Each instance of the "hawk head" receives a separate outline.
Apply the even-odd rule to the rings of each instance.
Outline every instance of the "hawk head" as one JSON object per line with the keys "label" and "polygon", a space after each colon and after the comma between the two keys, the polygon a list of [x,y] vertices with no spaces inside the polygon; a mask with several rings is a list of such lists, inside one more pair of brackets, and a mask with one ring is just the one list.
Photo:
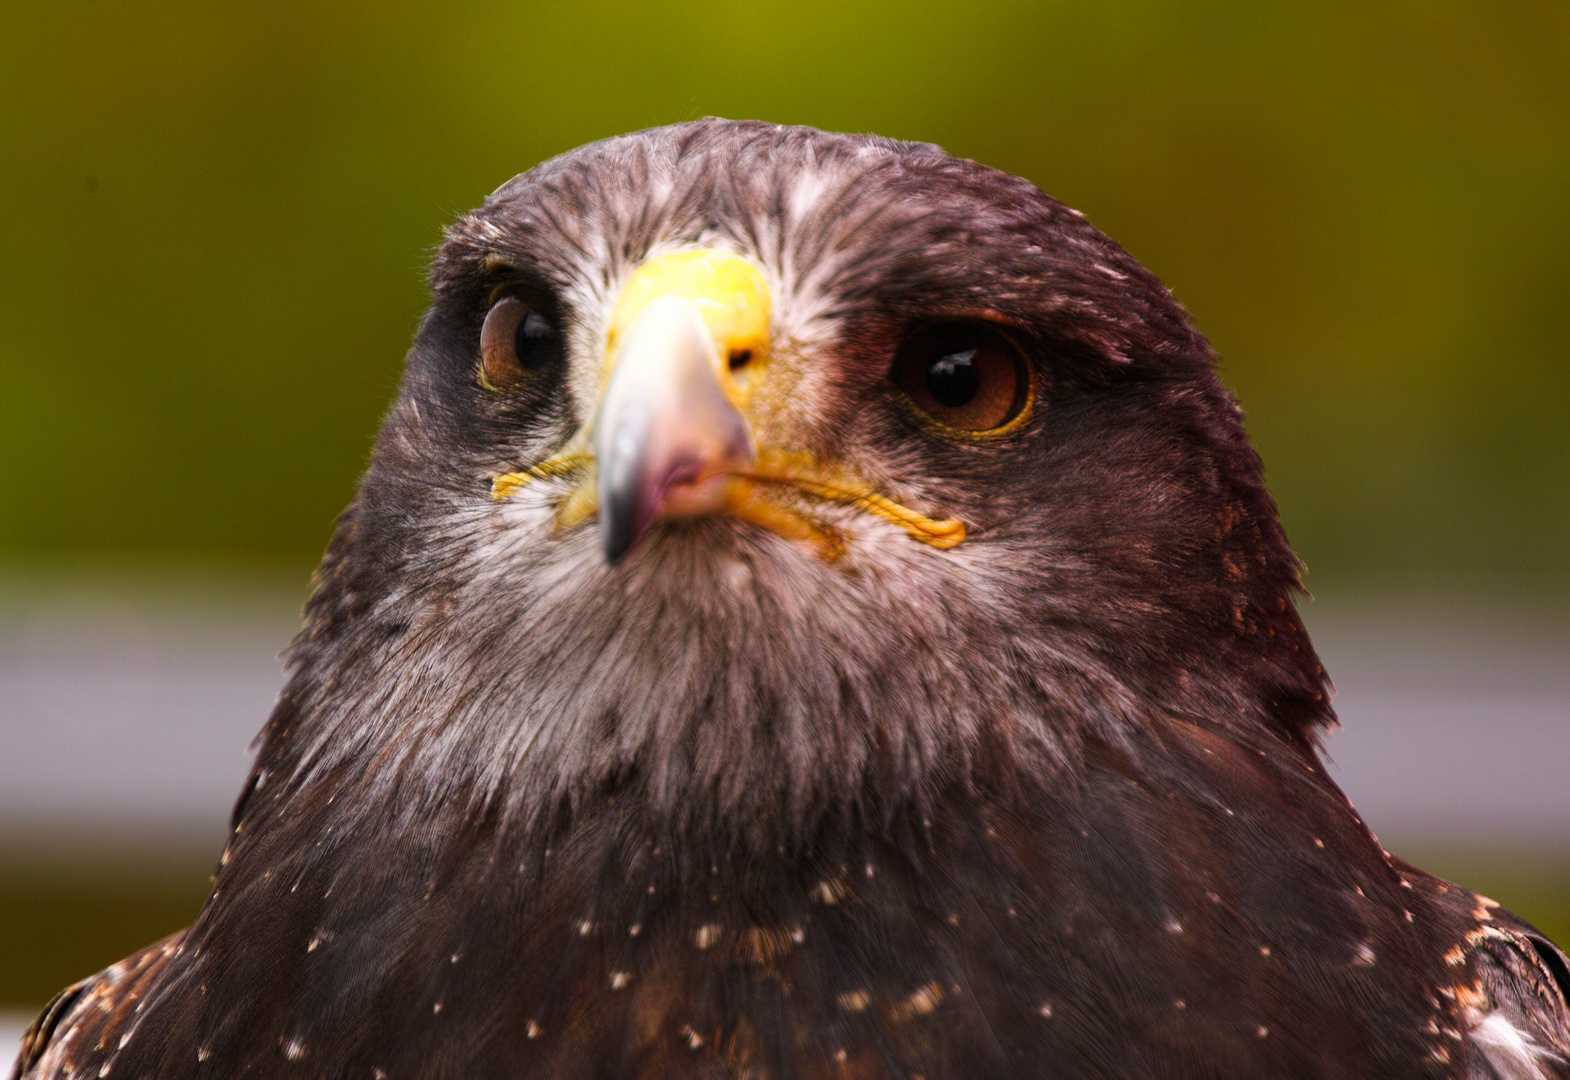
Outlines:
{"label": "hawk head", "polygon": [[335,770],[398,789],[378,806],[475,799],[537,814],[613,788],[646,799],[655,814],[787,831],[848,800],[887,813],[978,770],[1052,770],[1087,738],[1113,742],[1166,716],[1220,717],[1238,738],[1310,741],[1330,718],[1322,673],[1292,606],[1299,573],[1212,351],[1162,284],[1079,215],[1024,181],[924,145],[763,124],[707,120],[612,139],[572,151],[510,181],[450,229],[431,270],[432,296],[368,473],[324,561],[275,729],[290,728],[283,764],[297,772]]}

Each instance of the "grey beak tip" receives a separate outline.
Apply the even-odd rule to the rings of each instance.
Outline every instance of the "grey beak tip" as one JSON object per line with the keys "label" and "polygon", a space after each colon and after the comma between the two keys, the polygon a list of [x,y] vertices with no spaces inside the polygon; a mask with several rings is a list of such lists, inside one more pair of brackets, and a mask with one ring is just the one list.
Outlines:
{"label": "grey beak tip", "polygon": [[617,565],[637,541],[630,529],[622,528],[602,527],[602,544],[607,563],[612,566]]}
{"label": "grey beak tip", "polygon": [[600,492],[600,527],[603,550],[608,563],[614,566],[634,547],[652,522],[650,508],[646,505],[647,495],[636,476],[616,476],[615,462],[612,462]]}

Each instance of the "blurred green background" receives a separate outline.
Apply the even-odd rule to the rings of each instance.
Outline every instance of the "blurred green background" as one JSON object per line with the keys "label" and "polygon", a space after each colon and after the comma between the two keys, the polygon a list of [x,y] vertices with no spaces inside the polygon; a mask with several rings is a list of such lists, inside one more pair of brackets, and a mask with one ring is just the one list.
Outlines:
{"label": "blurred green background", "polygon": [[[422,265],[445,224],[513,174],[590,139],[713,113],[921,139],[1027,177],[1085,213],[1167,281],[1222,352],[1312,583],[1460,574],[1559,588],[1570,549],[1570,8],[1565,2],[1068,3],[1025,0],[725,2],[209,3],[0,2],[0,563],[167,559],[309,568],[354,485],[423,303]],[[87,866],[0,856],[0,1003],[38,1004],[49,991],[190,920],[204,892],[211,852],[195,860],[124,859]],[[1443,847],[1419,856],[1570,939],[1570,860]]]}
{"label": "blurred green background", "polygon": [[1562,575],[1570,526],[1570,353],[1570,4],[1552,3],[1274,3],[788,2],[282,3],[11,2],[0,8],[0,214],[0,551],[22,554],[123,551],[315,557],[351,490],[423,302],[422,264],[444,224],[519,170],[590,139],[710,113],[920,138],[1028,177],[1088,215],[1170,283],[1223,353],[1295,540],[1315,574],[1463,571]]}

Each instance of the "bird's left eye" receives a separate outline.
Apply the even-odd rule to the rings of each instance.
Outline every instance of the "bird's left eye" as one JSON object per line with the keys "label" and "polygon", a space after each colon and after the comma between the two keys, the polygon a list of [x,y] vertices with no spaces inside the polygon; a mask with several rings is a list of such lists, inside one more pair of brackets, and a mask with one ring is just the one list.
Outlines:
{"label": "bird's left eye", "polygon": [[484,379],[490,385],[497,388],[513,387],[549,365],[557,357],[558,335],[554,322],[544,313],[515,296],[507,295],[497,300],[486,315],[481,332],[481,350]]}
{"label": "bird's left eye", "polygon": [[929,326],[917,332],[899,349],[891,374],[896,385],[922,413],[945,428],[980,434],[998,431],[1022,416],[1030,400],[1030,372],[1022,355],[1002,334],[983,324],[960,323]]}

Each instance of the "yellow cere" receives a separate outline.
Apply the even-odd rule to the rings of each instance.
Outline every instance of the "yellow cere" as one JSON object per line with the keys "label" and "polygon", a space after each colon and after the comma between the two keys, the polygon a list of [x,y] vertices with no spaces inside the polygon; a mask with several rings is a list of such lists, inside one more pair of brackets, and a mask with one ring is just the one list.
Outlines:
{"label": "yellow cere", "polygon": [[[690,301],[702,316],[715,343],[720,382],[735,405],[743,405],[754,376],[767,357],[769,342],[770,294],[762,272],[752,262],[733,254],[703,249],[689,249],[656,256],[643,263],[628,280],[612,311],[608,332],[606,360],[614,356],[618,335],[651,300],[672,295]],[[731,358],[744,353],[750,354],[746,367],[733,375],[730,370]]]}

